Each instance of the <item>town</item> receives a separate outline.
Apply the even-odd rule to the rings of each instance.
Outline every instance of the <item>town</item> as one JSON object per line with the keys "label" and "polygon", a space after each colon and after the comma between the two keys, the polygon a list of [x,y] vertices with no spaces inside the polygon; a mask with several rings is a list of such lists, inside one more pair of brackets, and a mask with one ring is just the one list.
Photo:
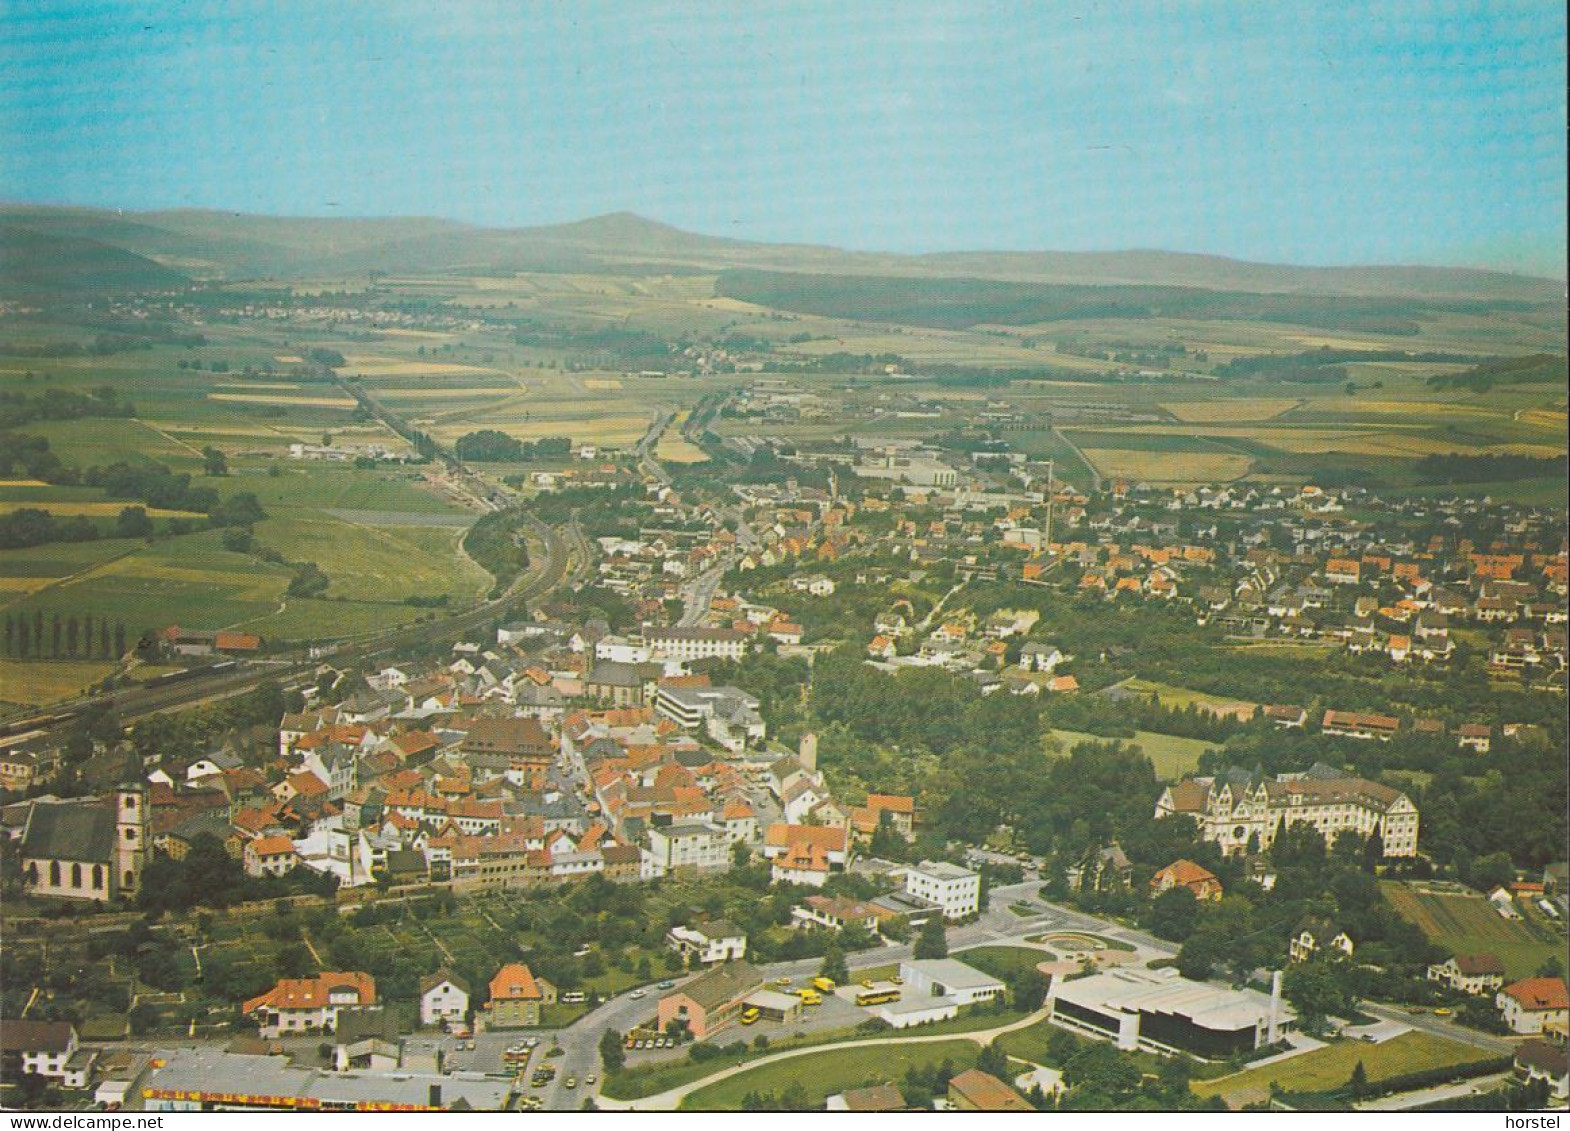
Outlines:
{"label": "town", "polygon": [[[1563,821],[1528,804],[1563,741],[1568,552],[1560,514],[1455,498],[1391,503],[1362,488],[1157,488],[1116,479],[1084,492],[1011,452],[996,425],[965,446],[788,449],[754,438],[741,482],[677,488],[649,450],[570,453],[543,489],[573,492],[576,581],[452,642],[342,665],[325,651],[302,677],[220,704],[118,726],[103,713],[7,740],[7,893],[35,910],[8,913],[5,1051],[39,1087],[144,1110],[670,1107],[696,1099],[715,1070],[757,1059],[742,1107],[803,1103],[768,1087],[767,1065],[788,1050],[898,1043],[904,1030],[951,1032],[977,1068],[949,1055],[895,1083],[853,1080],[815,1100],[848,1110],[999,1109],[1112,1102],[1139,1079],[1073,1071],[1099,1047],[1153,1060],[1178,1106],[1247,1102],[1270,1065],[1359,1054],[1339,1080],[1361,1104],[1466,1079],[1566,1091]],[[169,628],[143,640],[144,657],[265,664],[265,638]],[[726,405],[793,396],[788,380],[743,385]],[[1418,1068],[1369,1076],[1364,1064],[1409,1045]],[[1243,681],[1228,675],[1239,653],[1271,665]],[[1497,943],[1456,952],[1445,931]]]}

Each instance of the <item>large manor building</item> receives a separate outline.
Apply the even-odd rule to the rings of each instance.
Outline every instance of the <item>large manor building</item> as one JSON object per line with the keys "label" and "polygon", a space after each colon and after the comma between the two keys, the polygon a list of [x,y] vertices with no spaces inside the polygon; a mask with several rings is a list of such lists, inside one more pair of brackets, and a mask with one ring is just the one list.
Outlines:
{"label": "large manor building", "polygon": [[1301,822],[1312,824],[1330,846],[1338,834],[1349,829],[1363,838],[1378,833],[1386,856],[1409,857],[1417,853],[1418,810],[1403,792],[1318,763],[1306,772],[1269,776],[1234,768],[1214,778],[1190,778],[1166,788],[1156,804],[1155,818],[1186,814],[1195,819],[1203,839],[1217,843],[1226,854],[1268,849],[1277,835],[1288,825]]}

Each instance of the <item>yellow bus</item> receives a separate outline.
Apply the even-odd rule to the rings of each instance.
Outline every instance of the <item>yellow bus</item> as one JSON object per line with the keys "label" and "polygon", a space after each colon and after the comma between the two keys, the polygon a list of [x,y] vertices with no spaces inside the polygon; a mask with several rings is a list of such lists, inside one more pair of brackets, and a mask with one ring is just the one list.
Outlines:
{"label": "yellow bus", "polygon": [[810,984],[816,989],[822,993],[832,993],[836,987],[836,983],[833,980],[826,977],[819,976],[811,979]]}
{"label": "yellow bus", "polygon": [[864,990],[857,993],[855,997],[855,1005],[864,1007],[896,1001],[901,998],[901,991],[897,989],[885,989],[881,990]]}
{"label": "yellow bus", "polygon": [[804,989],[798,992],[800,999],[805,1006],[816,1006],[821,1004],[822,998],[816,991],[808,989]]}
{"label": "yellow bus", "polygon": [[740,1015],[740,1023],[745,1026],[749,1026],[756,1023],[760,1018],[760,1010],[756,1008],[748,1008]]}

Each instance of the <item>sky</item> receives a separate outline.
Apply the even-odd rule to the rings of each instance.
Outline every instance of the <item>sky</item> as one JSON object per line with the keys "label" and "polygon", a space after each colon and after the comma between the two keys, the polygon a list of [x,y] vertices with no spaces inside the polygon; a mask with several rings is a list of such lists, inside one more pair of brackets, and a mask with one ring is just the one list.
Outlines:
{"label": "sky", "polygon": [[99,3],[9,1],[0,5],[0,200],[148,209],[194,207],[283,215],[424,215],[513,228],[626,210],[708,235],[895,251],[1155,248],[1276,262],[1469,264],[1564,278],[1566,247],[1566,6],[1549,0],[1059,2],[600,3],[497,5],[451,0]]}

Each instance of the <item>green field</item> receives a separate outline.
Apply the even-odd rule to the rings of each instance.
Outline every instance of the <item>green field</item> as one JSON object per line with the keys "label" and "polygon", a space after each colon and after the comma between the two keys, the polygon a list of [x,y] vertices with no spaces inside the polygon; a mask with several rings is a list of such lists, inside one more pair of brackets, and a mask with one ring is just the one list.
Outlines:
{"label": "green field", "polygon": [[1437,1068],[1466,1065],[1489,1059],[1493,1055],[1476,1047],[1417,1031],[1410,1031],[1377,1045],[1358,1041],[1342,1041],[1279,1062],[1219,1078],[1191,1083],[1191,1089],[1200,1096],[1221,1095],[1232,1107],[1269,1098],[1272,1083],[1287,1091],[1325,1091],[1345,1085],[1358,1062],[1362,1062],[1370,1083],[1394,1076]]}
{"label": "green field", "polygon": [[881,1083],[899,1083],[910,1066],[930,1067],[940,1065],[946,1058],[959,1068],[973,1067],[979,1048],[975,1043],[961,1040],[911,1044],[894,1041],[876,1046],[835,1050],[798,1057],[753,1069],[697,1090],[681,1101],[681,1111],[735,1111],[749,1092],[781,1092],[797,1083],[805,1089],[808,1107],[820,1107],[828,1096],[845,1090]]}
{"label": "green field", "polygon": [[1489,901],[1478,893],[1467,891],[1434,891],[1398,881],[1383,881],[1380,889],[1389,903],[1404,918],[1416,925],[1430,941],[1457,954],[1495,953],[1504,962],[1509,979],[1531,977],[1543,963],[1553,957],[1564,958],[1566,944],[1562,933],[1556,938],[1545,928],[1533,927],[1520,920],[1509,920],[1500,916]]}
{"label": "green field", "polygon": [[1048,736],[1057,740],[1064,755],[1077,743],[1086,742],[1106,743],[1119,740],[1126,745],[1137,745],[1152,762],[1158,776],[1164,780],[1175,780],[1196,769],[1204,750],[1215,748],[1216,744],[1198,740],[1138,730],[1132,738],[1112,739],[1082,732],[1054,729]]}

